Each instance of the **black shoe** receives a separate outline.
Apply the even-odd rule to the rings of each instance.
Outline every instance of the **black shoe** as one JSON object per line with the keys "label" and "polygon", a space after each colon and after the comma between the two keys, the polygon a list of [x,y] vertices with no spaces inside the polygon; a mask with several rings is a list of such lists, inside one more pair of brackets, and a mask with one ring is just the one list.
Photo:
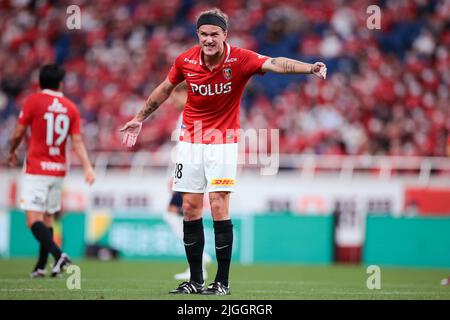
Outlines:
{"label": "black shoe", "polygon": [[204,295],[227,295],[231,294],[231,292],[229,286],[226,286],[219,282],[213,282],[201,293]]}
{"label": "black shoe", "polygon": [[64,270],[71,262],[71,261],[67,255],[68,254],[62,253],[60,257],[53,267],[51,276],[54,277],[61,275],[64,271]]}
{"label": "black shoe", "polygon": [[179,285],[176,289],[170,291],[169,293],[172,294],[200,294],[203,292],[204,288],[204,284],[201,284],[194,281],[190,281],[188,282],[184,282]]}

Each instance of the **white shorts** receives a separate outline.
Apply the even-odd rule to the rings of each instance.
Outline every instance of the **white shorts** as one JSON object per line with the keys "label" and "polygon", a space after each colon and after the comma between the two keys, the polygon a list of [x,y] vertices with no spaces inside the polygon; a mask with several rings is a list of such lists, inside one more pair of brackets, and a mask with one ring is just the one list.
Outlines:
{"label": "white shorts", "polygon": [[236,176],[238,156],[238,143],[222,144],[197,144],[180,141],[177,146],[176,155],[176,160],[173,183],[173,191],[193,193],[200,193],[220,191],[226,191],[233,192],[236,181]]}
{"label": "white shorts", "polygon": [[53,214],[61,210],[62,187],[64,178],[51,176],[24,174],[21,185],[20,209],[28,211],[35,211]]}

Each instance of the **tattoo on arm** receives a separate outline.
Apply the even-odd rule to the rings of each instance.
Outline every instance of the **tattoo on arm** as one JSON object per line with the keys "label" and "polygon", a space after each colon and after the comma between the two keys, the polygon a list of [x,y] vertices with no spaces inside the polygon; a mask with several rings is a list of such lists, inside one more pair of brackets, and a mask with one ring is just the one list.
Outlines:
{"label": "tattoo on arm", "polygon": [[280,60],[279,62],[276,58],[272,58],[270,61],[272,65],[277,65],[281,67],[284,74],[285,73],[295,73],[295,62],[287,60],[282,60],[280,66]]}
{"label": "tattoo on arm", "polygon": [[142,121],[146,119],[159,107],[159,103],[156,103],[158,102],[152,100],[148,100],[146,103],[145,107],[138,113],[138,118],[141,118],[142,120]]}
{"label": "tattoo on arm", "polygon": [[290,61],[283,61],[283,62],[282,66],[285,73],[294,73],[295,71],[295,63],[294,63]]}
{"label": "tattoo on arm", "polygon": [[276,58],[270,58],[270,63],[273,67],[271,71],[273,72],[285,74],[313,74],[314,65],[307,63],[287,58],[281,57]]}

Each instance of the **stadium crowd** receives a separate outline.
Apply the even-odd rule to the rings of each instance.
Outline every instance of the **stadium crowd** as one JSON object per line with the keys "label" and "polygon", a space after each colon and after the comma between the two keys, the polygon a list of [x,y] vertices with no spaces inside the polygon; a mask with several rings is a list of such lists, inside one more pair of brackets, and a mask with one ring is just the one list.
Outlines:
{"label": "stadium crowd", "polygon": [[[319,81],[316,77],[268,75],[254,77],[247,89],[242,102],[241,123],[243,128],[280,128],[280,153],[404,155],[443,156],[450,127],[450,1],[417,0],[380,1],[366,0],[352,1],[302,0],[231,0],[203,1],[181,0],[149,1],[138,0],[52,1],[0,0],[0,27],[2,31],[0,46],[0,153],[6,154],[8,138],[14,127],[24,96],[38,89],[37,72],[42,64],[55,61],[63,64],[67,71],[63,89],[65,94],[78,104],[84,123],[84,134],[89,151],[123,151],[119,127],[137,112],[152,89],[163,80],[176,56],[197,42],[194,22],[197,13],[212,6],[218,6],[229,15],[230,23],[228,42],[272,57],[284,56],[308,62],[324,61],[329,69],[327,81]],[[177,111],[169,102],[154,114],[151,124],[145,126],[135,148],[150,151],[164,150],[171,142],[169,138],[177,120]],[[65,10],[72,4],[78,4],[81,9],[81,29],[69,30],[65,23],[69,15]],[[381,8],[381,30],[367,28],[367,7],[375,3]]]}

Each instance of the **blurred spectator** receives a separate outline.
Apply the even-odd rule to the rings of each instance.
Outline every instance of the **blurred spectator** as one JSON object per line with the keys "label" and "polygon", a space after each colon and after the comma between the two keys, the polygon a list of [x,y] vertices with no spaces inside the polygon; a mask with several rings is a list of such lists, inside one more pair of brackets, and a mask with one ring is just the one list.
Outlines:
{"label": "blurred spectator", "polygon": [[[37,89],[37,70],[42,64],[54,61],[64,63],[67,73],[64,90],[67,96],[77,102],[85,123],[85,134],[89,151],[123,151],[117,127],[140,108],[151,89],[160,82],[170,67],[170,61],[195,42],[195,15],[206,7],[217,6],[226,11],[233,22],[229,32],[229,42],[271,56],[286,56],[310,62],[326,59],[330,77],[324,82],[300,76],[282,77],[270,74],[270,81],[252,81],[242,102],[242,127],[267,128],[280,128],[280,152],[294,153],[446,156],[447,134],[450,129],[449,89],[450,85],[450,30],[449,26],[450,6],[449,1],[379,1],[382,17],[382,30],[368,30],[366,26],[366,8],[378,1],[324,1],[289,0],[269,1],[220,0],[212,1],[168,0],[162,2],[138,0],[64,1],[0,1],[0,26],[2,30],[0,45],[0,154],[5,153],[8,135],[12,130],[24,96]],[[164,150],[170,142],[170,131],[176,121],[177,111],[169,106],[154,114],[156,119],[146,129],[136,148],[151,151]],[[82,17],[81,30],[68,30],[65,23],[67,5],[80,5]]]}

